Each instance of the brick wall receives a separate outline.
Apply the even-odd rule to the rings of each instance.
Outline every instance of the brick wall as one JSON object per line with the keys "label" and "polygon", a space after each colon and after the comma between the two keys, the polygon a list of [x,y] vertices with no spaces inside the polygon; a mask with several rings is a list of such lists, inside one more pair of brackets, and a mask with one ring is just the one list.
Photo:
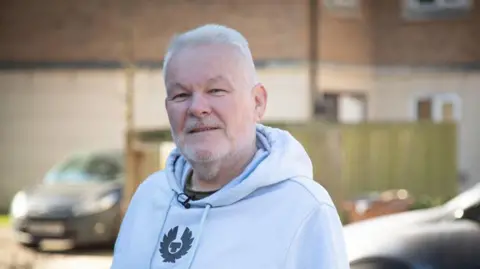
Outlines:
{"label": "brick wall", "polygon": [[400,3],[396,1],[385,1],[365,0],[371,9],[368,15],[371,24],[375,46],[373,47],[376,63],[383,64],[408,64],[412,65],[480,62],[480,17],[480,0],[472,0],[474,4],[473,9],[463,16],[449,19],[435,19],[428,21],[409,21],[401,17]]}
{"label": "brick wall", "polygon": [[[308,0],[132,0],[14,0],[2,0],[0,4],[0,61],[120,61],[125,57],[127,49],[125,45],[129,26],[134,26],[134,53],[137,60],[160,61],[168,41],[173,34],[209,22],[225,24],[238,29],[249,38],[255,58],[259,60],[285,59],[306,60],[308,56]],[[401,15],[401,0],[360,0],[362,4],[357,15],[345,16],[334,10],[324,10],[321,15],[320,27],[321,35],[320,50],[323,59],[334,62],[361,64],[369,63],[388,64],[434,64],[480,62],[480,0],[475,0],[474,10],[462,18],[419,22],[405,21]]]}
{"label": "brick wall", "polygon": [[55,61],[98,60],[120,60],[125,54],[124,41],[126,37],[126,27],[132,22],[136,29],[134,43],[136,58],[140,60],[161,60],[166,46],[170,38],[175,32],[183,31],[201,24],[213,22],[225,24],[238,29],[245,34],[250,41],[255,56],[260,59],[304,59],[307,54],[307,6],[303,0],[283,0],[279,1],[269,0],[258,1],[250,0],[211,0],[207,1],[167,0],[100,0],[46,0],[42,1],[32,0],[1,1],[0,14],[2,21],[0,25],[0,59],[7,60]]}

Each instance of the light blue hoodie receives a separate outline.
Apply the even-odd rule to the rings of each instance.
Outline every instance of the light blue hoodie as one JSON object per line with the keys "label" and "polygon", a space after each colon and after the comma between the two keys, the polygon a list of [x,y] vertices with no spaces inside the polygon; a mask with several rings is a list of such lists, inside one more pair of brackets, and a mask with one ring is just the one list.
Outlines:
{"label": "light blue hoodie", "polygon": [[257,125],[257,143],[258,151],[253,160],[241,175],[213,194],[203,199],[185,203],[185,196],[181,195],[187,174],[192,168],[178,151],[174,150],[169,157],[166,170],[154,173],[139,186],[133,197],[123,221],[115,248],[112,269],[143,269],[170,268],[193,269],[342,269],[349,268],[342,227],[338,214],[327,191],[312,179],[312,164],[304,148],[288,132],[278,129]]}

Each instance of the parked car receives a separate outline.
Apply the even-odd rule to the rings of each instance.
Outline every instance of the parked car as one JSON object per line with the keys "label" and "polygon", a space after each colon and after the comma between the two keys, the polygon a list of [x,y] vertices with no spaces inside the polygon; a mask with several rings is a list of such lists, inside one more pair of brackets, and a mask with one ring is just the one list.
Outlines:
{"label": "parked car", "polygon": [[480,268],[480,184],[477,185],[440,206],[427,209],[421,209],[374,218],[344,226],[351,269],[414,269],[418,268],[433,269],[475,269]]}
{"label": "parked car", "polygon": [[120,206],[124,181],[124,167],[123,152],[119,150],[106,150],[101,151],[73,154],[53,167],[45,176],[41,184],[27,188],[18,192],[14,197],[11,204],[10,213],[13,224],[13,228],[17,241],[25,245],[36,247],[73,248],[77,246],[112,243],[116,239],[121,221]]}

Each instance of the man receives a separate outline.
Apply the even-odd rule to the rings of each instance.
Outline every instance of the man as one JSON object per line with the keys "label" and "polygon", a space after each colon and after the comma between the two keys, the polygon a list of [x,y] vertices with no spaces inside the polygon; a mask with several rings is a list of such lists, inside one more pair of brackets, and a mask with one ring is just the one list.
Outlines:
{"label": "man", "polygon": [[263,85],[258,83],[252,57],[246,39],[235,30],[220,25],[206,25],[177,36],[171,43],[164,60],[164,77],[167,94],[165,104],[171,127],[171,132],[177,147],[168,158],[166,169],[152,175],[139,186],[128,208],[116,243],[112,269],[130,268],[257,269],[281,268],[286,269],[343,269],[348,267],[341,223],[335,208],[327,192],[313,180],[311,161],[301,144],[285,131],[264,126],[258,123],[264,115],[267,102],[267,92]]}

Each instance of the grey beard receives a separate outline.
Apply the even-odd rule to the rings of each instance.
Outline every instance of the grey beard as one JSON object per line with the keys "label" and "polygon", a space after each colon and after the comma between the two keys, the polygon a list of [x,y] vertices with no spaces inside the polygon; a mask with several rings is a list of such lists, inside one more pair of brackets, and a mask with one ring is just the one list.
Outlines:
{"label": "grey beard", "polygon": [[181,153],[183,157],[189,161],[190,162],[195,162],[195,164],[198,164],[203,163],[203,165],[210,165],[211,162],[218,161],[220,156],[216,156],[214,155],[216,154],[212,154],[208,156],[202,156],[202,158],[199,158],[199,156],[195,156],[195,152],[189,151],[188,146],[187,148],[184,144],[184,147],[180,147],[179,138],[174,135],[173,130],[171,130],[171,134],[174,141],[177,147]]}
{"label": "grey beard", "polygon": [[207,181],[212,181],[217,175],[220,169],[220,163],[218,162],[213,162],[209,163],[193,163],[191,164],[195,173],[197,174],[200,180]]}

